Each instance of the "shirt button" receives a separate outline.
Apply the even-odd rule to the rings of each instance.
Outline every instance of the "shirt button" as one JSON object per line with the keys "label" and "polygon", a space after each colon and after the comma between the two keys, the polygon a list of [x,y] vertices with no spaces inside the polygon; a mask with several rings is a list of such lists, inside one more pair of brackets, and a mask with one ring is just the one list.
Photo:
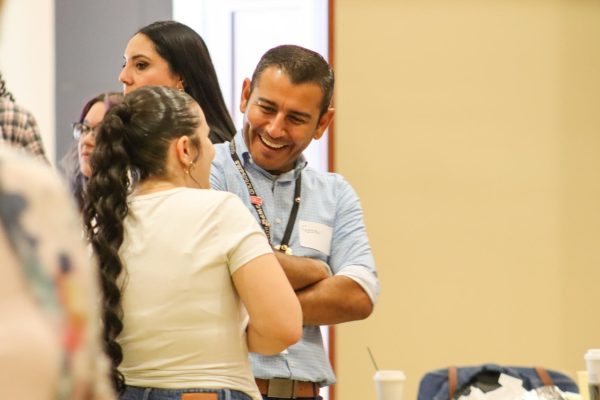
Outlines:
{"label": "shirt button", "polygon": [[275,221],[275,223],[280,224],[282,222],[280,218],[276,218]]}

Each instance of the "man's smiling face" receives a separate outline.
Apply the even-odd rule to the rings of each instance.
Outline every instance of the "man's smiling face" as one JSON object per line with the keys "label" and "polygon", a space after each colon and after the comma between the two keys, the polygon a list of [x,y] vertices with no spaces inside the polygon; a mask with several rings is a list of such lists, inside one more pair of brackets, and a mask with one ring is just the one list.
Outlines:
{"label": "man's smiling face", "polygon": [[295,162],[312,140],[320,138],[329,124],[333,116],[333,110],[328,111],[320,117],[320,109],[323,96],[321,88],[315,83],[309,83],[293,84],[285,72],[276,67],[269,67],[263,71],[252,89],[250,80],[244,80],[240,109],[244,114],[243,133],[246,144],[255,163],[265,170],[276,175],[286,172],[294,168]]}

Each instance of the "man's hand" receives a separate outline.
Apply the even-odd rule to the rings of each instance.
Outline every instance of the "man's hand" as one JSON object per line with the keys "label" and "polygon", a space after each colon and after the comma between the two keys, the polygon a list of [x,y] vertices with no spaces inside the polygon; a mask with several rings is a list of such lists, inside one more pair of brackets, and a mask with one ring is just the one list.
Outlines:
{"label": "man's hand", "polygon": [[302,308],[304,325],[328,325],[363,319],[368,317],[372,313],[373,305],[369,297],[359,284],[345,276],[332,276],[328,265],[324,262],[306,257],[287,255],[279,251],[274,252],[293,288],[297,294]]}
{"label": "man's hand", "polygon": [[275,251],[275,255],[282,267],[293,289],[297,291],[331,276],[331,273],[327,264],[319,260],[315,260],[310,258],[288,255],[279,251]]}
{"label": "man's hand", "polygon": [[370,298],[360,285],[353,280],[346,276],[340,275],[334,275],[296,292],[302,308],[304,325],[330,325],[364,319],[368,317],[372,312],[374,307]]}

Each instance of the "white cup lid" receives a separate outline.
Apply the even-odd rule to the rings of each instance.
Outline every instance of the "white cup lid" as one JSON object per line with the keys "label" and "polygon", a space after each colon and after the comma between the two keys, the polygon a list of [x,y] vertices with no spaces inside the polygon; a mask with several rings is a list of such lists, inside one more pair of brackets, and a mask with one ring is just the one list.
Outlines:
{"label": "white cup lid", "polygon": [[590,349],[585,353],[584,358],[586,360],[590,360],[588,361],[596,360],[600,360],[600,349]]}
{"label": "white cup lid", "polygon": [[400,381],[404,381],[406,378],[405,374],[400,370],[379,370],[375,373],[374,378],[374,380],[381,380],[379,381],[387,380]]}

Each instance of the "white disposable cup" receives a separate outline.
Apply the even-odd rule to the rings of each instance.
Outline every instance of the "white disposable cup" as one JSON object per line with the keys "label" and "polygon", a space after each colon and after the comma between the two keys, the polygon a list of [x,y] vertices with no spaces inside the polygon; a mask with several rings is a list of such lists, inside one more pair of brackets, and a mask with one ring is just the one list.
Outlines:
{"label": "white disposable cup", "polygon": [[586,362],[586,367],[588,374],[588,383],[600,383],[600,349],[590,349],[585,353],[584,358]]}
{"label": "white disposable cup", "polygon": [[376,400],[402,400],[404,382],[406,378],[404,373],[399,370],[378,370],[374,376],[376,395]]}
{"label": "white disposable cup", "polygon": [[587,371],[588,379],[589,396],[590,400],[600,400],[600,349],[590,349],[585,353],[584,358],[586,362],[586,367]]}

